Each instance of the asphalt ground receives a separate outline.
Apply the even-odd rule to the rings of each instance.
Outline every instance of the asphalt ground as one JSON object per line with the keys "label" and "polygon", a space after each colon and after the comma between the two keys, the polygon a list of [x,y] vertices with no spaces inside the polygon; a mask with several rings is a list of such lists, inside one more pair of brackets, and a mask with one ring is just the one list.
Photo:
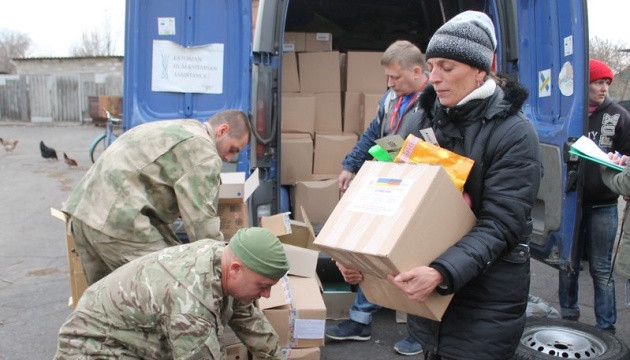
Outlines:
{"label": "asphalt ground", "polygon": [[[60,208],[62,202],[89,167],[88,148],[91,141],[104,130],[93,125],[57,124],[53,125],[0,123],[0,138],[19,138],[19,144],[11,155],[0,149],[0,360],[16,360],[51,359],[56,351],[57,332],[72,309],[68,304],[70,292],[69,276],[63,222],[50,215],[50,207]],[[322,359],[420,359],[420,356],[403,357],[394,353],[392,346],[406,335],[406,325],[396,323],[394,311],[384,309],[375,315],[372,328],[372,338],[365,342],[349,342],[327,341],[322,350]],[[557,269],[533,260],[532,265],[531,294],[541,298],[557,309]],[[617,336],[630,346],[630,308],[625,306],[624,283],[617,281],[617,307],[618,311]],[[580,278],[580,305],[582,309],[581,322],[594,325],[592,282],[587,272],[583,272]],[[51,161],[41,158],[38,144],[40,139],[57,150],[60,161]],[[62,161],[62,150],[79,162],[78,168],[70,168]]]}

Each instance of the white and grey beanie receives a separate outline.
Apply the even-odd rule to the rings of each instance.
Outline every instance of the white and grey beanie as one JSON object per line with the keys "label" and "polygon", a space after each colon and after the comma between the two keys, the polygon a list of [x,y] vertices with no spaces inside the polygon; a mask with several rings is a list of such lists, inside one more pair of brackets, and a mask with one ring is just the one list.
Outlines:
{"label": "white and grey beanie", "polygon": [[466,11],[454,17],[439,28],[435,33],[430,40],[426,50],[425,56],[427,60],[435,57],[455,60],[489,72],[490,72],[497,43],[493,24],[491,20],[485,13],[476,11]]}

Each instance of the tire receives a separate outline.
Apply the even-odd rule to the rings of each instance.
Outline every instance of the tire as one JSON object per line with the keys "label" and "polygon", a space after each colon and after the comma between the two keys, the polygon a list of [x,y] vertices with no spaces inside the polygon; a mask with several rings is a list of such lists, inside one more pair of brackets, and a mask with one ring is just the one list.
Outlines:
{"label": "tire", "polygon": [[563,359],[630,360],[629,350],[625,344],[611,333],[599,329],[593,326],[573,321],[549,318],[536,318],[530,317],[527,321],[521,340],[512,360]]}
{"label": "tire", "polygon": [[101,134],[95,139],[90,147],[89,152],[90,158],[93,164],[95,162],[100,155],[105,151],[106,147],[106,142],[105,140],[106,136],[105,134]]}

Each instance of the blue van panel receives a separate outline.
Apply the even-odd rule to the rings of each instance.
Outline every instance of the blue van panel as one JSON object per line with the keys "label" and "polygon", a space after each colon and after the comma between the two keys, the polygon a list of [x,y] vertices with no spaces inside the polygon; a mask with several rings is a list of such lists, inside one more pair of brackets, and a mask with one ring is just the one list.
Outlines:
{"label": "blue van panel", "polygon": [[585,0],[519,0],[517,4],[519,43],[519,77],[522,84],[531,91],[523,109],[525,115],[531,119],[537,130],[541,145],[545,176],[542,181],[538,199],[545,221],[542,239],[532,240],[533,250],[562,265],[569,259],[579,221],[578,208],[580,188],[575,184],[577,165],[567,158],[566,146],[569,141],[582,135],[585,129],[588,80],[586,82],[588,57]]}
{"label": "blue van panel", "polygon": [[[126,17],[123,102],[124,122],[126,130],[143,123],[151,121],[179,118],[193,118],[204,120],[218,111],[226,109],[239,109],[249,113],[251,90],[250,69],[252,25],[251,0],[126,0]],[[222,93],[217,94],[198,93],[162,92],[152,91],[152,56],[154,40],[168,40],[186,48],[217,43],[224,45]],[[158,18],[174,19],[174,30],[162,35],[158,33]]]}

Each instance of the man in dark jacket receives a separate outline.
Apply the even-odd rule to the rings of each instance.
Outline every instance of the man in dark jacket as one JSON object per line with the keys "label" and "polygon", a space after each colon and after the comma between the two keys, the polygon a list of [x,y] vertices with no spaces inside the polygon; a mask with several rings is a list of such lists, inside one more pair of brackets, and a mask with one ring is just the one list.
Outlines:
{"label": "man in dark jacket", "polygon": [[[343,170],[338,178],[338,185],[341,192],[346,190],[352,178],[358,171],[365,161],[372,158],[368,151],[375,143],[375,140],[387,136],[397,134],[404,138],[411,134],[419,136],[421,114],[418,97],[427,82],[425,71],[426,66],[421,51],[414,45],[407,41],[401,40],[393,43],[386,49],[381,60],[387,79],[388,90],[380,100],[376,117],[362,135],[353,149],[342,162]],[[355,301],[349,312],[349,320],[326,328],[326,337],[337,340],[369,340],[371,336],[371,325],[372,316],[381,307],[369,302],[359,287]],[[408,336],[395,344],[394,348],[397,353],[404,355],[415,355],[423,352],[420,345],[412,336]],[[354,270],[346,269],[338,264],[347,282],[357,285],[362,279],[362,275]]]}
{"label": "man in dark jacket", "polygon": [[434,132],[440,146],[474,160],[474,165],[463,189],[470,195],[471,207],[477,218],[476,226],[427,266],[420,266],[389,278],[414,301],[423,301],[435,290],[442,295],[455,294],[440,322],[413,316],[408,317],[409,328],[425,349],[425,358],[446,360],[461,359],[489,360],[510,359],[516,350],[524,327],[530,278],[528,241],[532,231],[531,212],[539,186],[542,173],[538,137],[533,125],[520,110],[528,94],[518,83],[496,77],[491,71],[496,43],[493,22],[482,12],[468,11],[458,15],[438,29],[428,44],[426,54],[430,84],[420,96],[425,124]]}
{"label": "man in dark jacket", "polygon": [[[617,209],[618,195],[604,185],[598,165],[594,162],[584,161],[581,181],[583,182],[582,215],[577,250],[573,252],[571,260],[561,267],[559,275],[559,299],[562,317],[571,320],[578,320],[580,313],[578,302],[578,281],[580,268],[579,264],[585,253],[589,261],[589,269],[593,281],[595,302],[594,307],[597,327],[614,332],[616,319],[615,283],[613,278],[608,281],[612,270],[611,257],[618,221],[618,213]],[[612,102],[608,95],[608,89],[614,77],[612,70],[601,61],[590,59],[589,109],[589,122],[587,136],[592,140],[605,152],[613,152],[618,151],[624,154],[630,154],[630,114],[621,106]]]}

